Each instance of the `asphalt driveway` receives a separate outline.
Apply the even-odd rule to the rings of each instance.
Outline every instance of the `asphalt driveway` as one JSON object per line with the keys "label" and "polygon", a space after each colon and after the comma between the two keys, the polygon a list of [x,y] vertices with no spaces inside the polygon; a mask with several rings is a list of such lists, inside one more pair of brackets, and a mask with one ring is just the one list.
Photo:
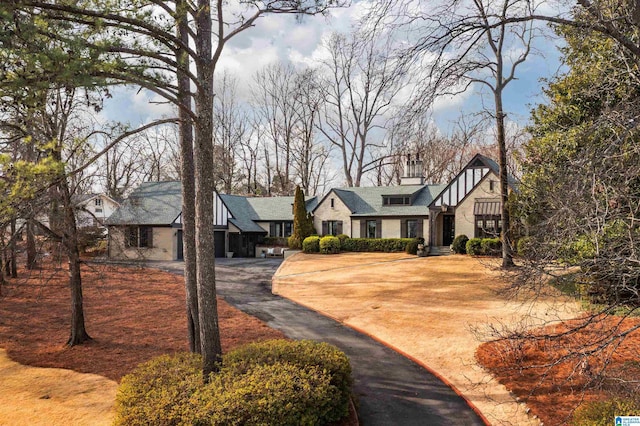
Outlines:
{"label": "asphalt driveway", "polygon": [[[354,390],[359,406],[358,412],[363,425],[430,425],[481,425],[485,423],[462,398],[435,376],[417,364],[369,337],[300,305],[271,293],[271,280],[282,261],[278,259],[218,259],[216,265],[217,291],[226,301],[245,312],[257,317],[272,327],[295,339],[309,339],[328,342],[342,349],[351,359],[354,378]],[[150,262],[149,266],[163,269],[176,273],[182,273],[183,264],[176,262]]]}

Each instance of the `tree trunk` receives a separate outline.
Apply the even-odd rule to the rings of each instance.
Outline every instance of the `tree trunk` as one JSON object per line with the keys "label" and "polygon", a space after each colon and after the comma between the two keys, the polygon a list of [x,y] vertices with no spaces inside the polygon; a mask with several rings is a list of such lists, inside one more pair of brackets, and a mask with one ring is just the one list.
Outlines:
{"label": "tree trunk", "polygon": [[[195,233],[195,191],[193,145],[193,130],[191,118],[189,114],[191,110],[190,79],[186,74],[178,69],[178,77],[179,101],[182,106],[178,110],[180,121],[181,177],[182,191],[182,220],[183,242],[184,273],[186,297],[188,336],[190,352],[201,353],[200,330],[198,312],[198,299],[196,275],[197,271]],[[187,46],[189,41],[187,16],[185,15],[180,17],[178,21],[177,35]],[[177,53],[177,61],[183,69],[188,69],[189,61],[187,53],[180,50]],[[181,0],[175,9],[187,11],[186,7]]]}
{"label": "tree trunk", "polygon": [[30,270],[34,269],[37,265],[37,252],[34,231],[34,224],[32,219],[28,219],[26,225],[26,248],[27,258],[26,269]]}
{"label": "tree trunk", "polygon": [[195,212],[198,308],[200,328],[201,352],[203,359],[203,380],[208,381],[210,373],[217,371],[222,352],[220,340],[218,321],[215,278],[214,213],[213,206],[215,181],[211,168],[214,163],[213,134],[213,85],[214,63],[212,59],[212,43],[211,34],[212,24],[210,2],[206,0],[198,0],[198,12],[195,19],[197,31],[196,48],[197,53],[196,66],[200,87],[195,97],[196,111],[194,155],[195,177]]}
{"label": "tree trunk", "polygon": [[9,245],[10,247],[9,261],[6,267],[7,271],[13,279],[18,277],[17,270],[17,255],[16,244],[17,238],[16,233],[17,231],[16,220],[12,219],[10,223],[10,227],[11,233]]}
{"label": "tree trunk", "polygon": [[508,268],[514,265],[511,245],[510,226],[508,202],[508,189],[507,152],[504,120],[505,116],[502,104],[502,92],[499,88],[494,91],[495,99],[497,136],[499,150],[500,188],[501,194],[502,248],[502,268]]}
{"label": "tree trunk", "polygon": [[63,219],[64,228],[62,242],[69,260],[69,283],[71,294],[71,325],[70,336],[66,344],[72,346],[80,344],[92,338],[86,333],[84,316],[82,285],[80,265],[81,264],[78,246],[78,237],[73,205],[71,203],[71,197],[66,177],[63,177],[59,185],[60,193],[62,197]]}

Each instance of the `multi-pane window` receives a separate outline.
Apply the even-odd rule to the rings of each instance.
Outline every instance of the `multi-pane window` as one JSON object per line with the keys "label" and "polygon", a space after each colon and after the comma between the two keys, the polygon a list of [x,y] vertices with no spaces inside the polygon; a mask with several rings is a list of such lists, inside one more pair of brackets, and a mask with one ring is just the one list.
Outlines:
{"label": "multi-pane window", "polygon": [[406,235],[403,236],[406,238],[416,238],[418,235],[418,221],[413,219],[411,219],[406,221],[407,224],[406,229]]}
{"label": "multi-pane window", "polygon": [[330,235],[338,235],[338,221],[327,221],[327,234]]}
{"label": "multi-pane window", "polygon": [[366,223],[366,238],[376,238],[377,232],[377,224],[376,220],[367,220]]}
{"label": "multi-pane window", "polygon": [[94,205],[97,206],[102,206],[102,199],[100,198],[95,198],[94,201]]}
{"label": "multi-pane window", "polygon": [[152,240],[153,234],[153,228],[149,226],[127,226],[125,232],[125,243],[127,247],[140,248],[150,248],[153,244]]}
{"label": "multi-pane window", "polygon": [[411,197],[409,196],[383,196],[383,205],[411,205]]}
{"label": "multi-pane window", "polygon": [[293,222],[287,221],[289,222],[272,222],[270,225],[270,237],[288,237],[292,235],[293,227]]}
{"label": "multi-pane window", "polygon": [[475,238],[492,238],[499,237],[502,230],[502,222],[500,216],[476,216],[475,221]]}

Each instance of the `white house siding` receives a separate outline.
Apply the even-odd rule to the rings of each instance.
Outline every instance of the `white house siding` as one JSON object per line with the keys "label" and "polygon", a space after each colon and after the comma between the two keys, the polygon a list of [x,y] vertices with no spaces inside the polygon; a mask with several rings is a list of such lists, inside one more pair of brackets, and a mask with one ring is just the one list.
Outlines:
{"label": "white house siding", "polygon": [[[77,223],[78,227],[87,227],[96,225],[95,220],[97,219],[101,224],[118,208],[118,204],[113,201],[109,198],[99,194],[98,196],[87,201],[80,206],[87,211],[79,210],[76,215],[77,217]],[[96,198],[101,200],[101,205],[97,206],[95,203]]]}
{"label": "white house siding", "polygon": [[[351,220],[351,211],[332,190],[322,202],[318,205],[314,211],[314,225],[317,232],[322,234],[322,221],[342,221],[343,224],[342,233],[354,238]],[[331,199],[334,199],[334,208],[331,207]]]}
{"label": "white house siding", "polygon": [[[456,208],[455,213],[455,236],[463,234],[470,238],[474,238],[475,228],[475,224],[474,207],[476,199],[483,198],[500,198],[499,180],[495,173],[491,172],[480,182]],[[489,189],[493,180],[494,190]]]}
{"label": "white house siding", "polygon": [[131,248],[125,246],[124,231],[127,227],[110,227],[109,244],[109,256],[112,258],[121,259],[144,260],[174,260],[177,255],[177,229],[168,227],[153,227],[152,248]]}

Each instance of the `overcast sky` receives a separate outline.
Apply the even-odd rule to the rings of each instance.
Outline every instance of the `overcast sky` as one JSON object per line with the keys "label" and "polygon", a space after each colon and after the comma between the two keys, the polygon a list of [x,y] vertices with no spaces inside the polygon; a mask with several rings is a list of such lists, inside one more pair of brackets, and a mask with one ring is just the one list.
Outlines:
{"label": "overcast sky", "polygon": [[[225,48],[219,70],[226,70],[239,79],[241,92],[250,86],[254,73],[267,65],[278,61],[312,65],[320,53],[322,40],[335,31],[348,31],[353,22],[362,15],[362,3],[357,3],[349,8],[332,10],[330,17],[304,17],[300,23],[294,16],[274,15],[261,18],[254,27],[237,36]],[[510,84],[505,93],[505,109],[509,119],[523,125],[527,122],[531,106],[543,101],[539,79],[552,76],[558,69],[558,52],[554,41],[548,40],[539,45],[540,54],[532,56],[518,68],[518,79]],[[127,122],[136,125],[164,115],[172,115],[172,107],[167,104],[149,103],[157,98],[148,92],[138,92],[136,88],[116,89],[103,114],[106,119]],[[433,119],[442,132],[446,133],[451,124],[461,113],[470,114],[480,111],[483,107],[492,108],[492,98],[480,95],[477,86],[463,94],[438,100],[433,107]]]}

